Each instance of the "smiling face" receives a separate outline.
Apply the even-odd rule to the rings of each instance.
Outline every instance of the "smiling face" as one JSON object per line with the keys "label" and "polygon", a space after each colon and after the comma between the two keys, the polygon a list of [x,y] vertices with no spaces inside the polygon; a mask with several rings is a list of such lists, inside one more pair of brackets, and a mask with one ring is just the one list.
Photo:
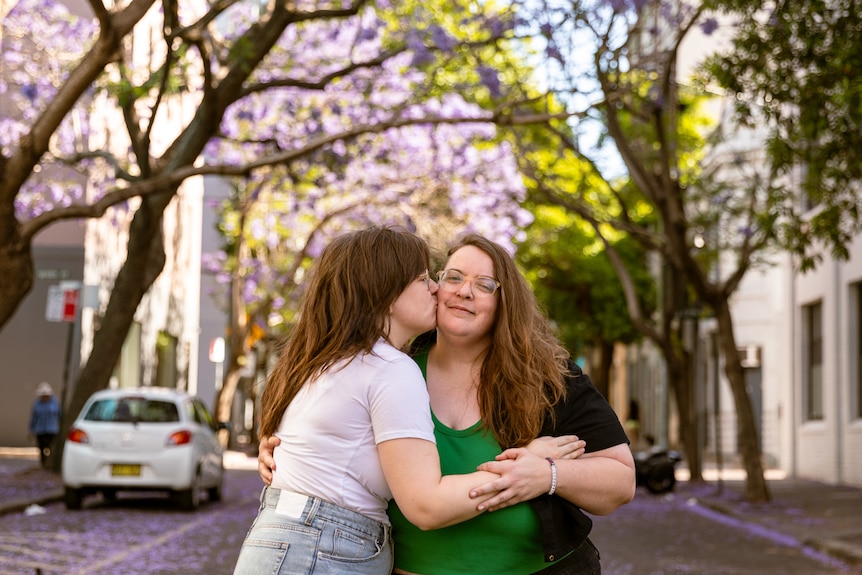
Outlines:
{"label": "smiling face", "polygon": [[490,339],[497,313],[499,293],[489,294],[475,288],[474,282],[477,277],[495,278],[495,271],[491,257],[476,246],[466,245],[453,252],[447,260],[444,270],[458,270],[464,277],[464,281],[459,285],[453,285],[443,282],[437,294],[438,302],[437,315],[438,333],[444,337],[464,337],[477,340],[486,338]]}

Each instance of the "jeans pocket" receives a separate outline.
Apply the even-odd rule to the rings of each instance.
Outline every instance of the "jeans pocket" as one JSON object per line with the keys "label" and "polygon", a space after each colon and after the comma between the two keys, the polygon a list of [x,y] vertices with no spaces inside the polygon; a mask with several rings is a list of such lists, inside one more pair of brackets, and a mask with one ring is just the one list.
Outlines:
{"label": "jeans pocket", "polygon": [[256,575],[264,573],[279,573],[290,545],[286,542],[260,539],[246,539],[241,548],[234,571],[234,575]]}
{"label": "jeans pocket", "polygon": [[325,549],[321,544],[321,556],[340,561],[367,561],[375,559],[382,551],[382,541],[366,533],[343,528],[332,528],[329,549]]}

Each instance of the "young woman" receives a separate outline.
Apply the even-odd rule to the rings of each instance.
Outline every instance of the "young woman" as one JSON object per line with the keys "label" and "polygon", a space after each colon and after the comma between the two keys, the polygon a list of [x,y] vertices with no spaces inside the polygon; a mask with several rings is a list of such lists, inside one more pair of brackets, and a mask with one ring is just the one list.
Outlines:
{"label": "young woman", "polygon": [[261,434],[277,436],[281,441],[274,454],[277,467],[271,486],[263,489],[259,513],[244,541],[234,574],[356,573],[361,574],[389,574],[393,565],[392,542],[386,509],[390,499],[397,496],[402,512],[413,524],[425,529],[442,527],[480,514],[469,490],[498,477],[486,471],[442,478],[424,380],[415,362],[400,351],[415,336],[435,327],[437,284],[428,276],[429,252],[423,240],[403,230],[377,227],[337,237],[322,253],[303,300],[299,319],[270,377],[261,400]]}

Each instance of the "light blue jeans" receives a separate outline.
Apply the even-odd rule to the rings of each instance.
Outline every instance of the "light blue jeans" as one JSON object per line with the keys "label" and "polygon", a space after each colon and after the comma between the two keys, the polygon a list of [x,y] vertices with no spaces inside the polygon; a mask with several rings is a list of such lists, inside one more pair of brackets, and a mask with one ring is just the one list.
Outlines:
{"label": "light blue jeans", "polygon": [[393,567],[393,547],[390,527],[356,512],[316,498],[264,486],[261,495],[259,513],[246,536],[233,575],[300,575],[304,574],[325,575],[335,574],[388,575]]}

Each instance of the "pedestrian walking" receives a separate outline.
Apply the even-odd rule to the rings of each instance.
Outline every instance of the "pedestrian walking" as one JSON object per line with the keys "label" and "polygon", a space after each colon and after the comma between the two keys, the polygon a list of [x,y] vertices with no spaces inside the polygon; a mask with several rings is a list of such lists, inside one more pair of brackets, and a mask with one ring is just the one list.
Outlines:
{"label": "pedestrian walking", "polygon": [[29,425],[29,432],[31,437],[35,437],[40,454],[40,461],[43,468],[47,468],[53,442],[59,432],[60,416],[60,404],[54,394],[52,386],[47,382],[42,382],[37,387],[35,400],[32,407]]}

